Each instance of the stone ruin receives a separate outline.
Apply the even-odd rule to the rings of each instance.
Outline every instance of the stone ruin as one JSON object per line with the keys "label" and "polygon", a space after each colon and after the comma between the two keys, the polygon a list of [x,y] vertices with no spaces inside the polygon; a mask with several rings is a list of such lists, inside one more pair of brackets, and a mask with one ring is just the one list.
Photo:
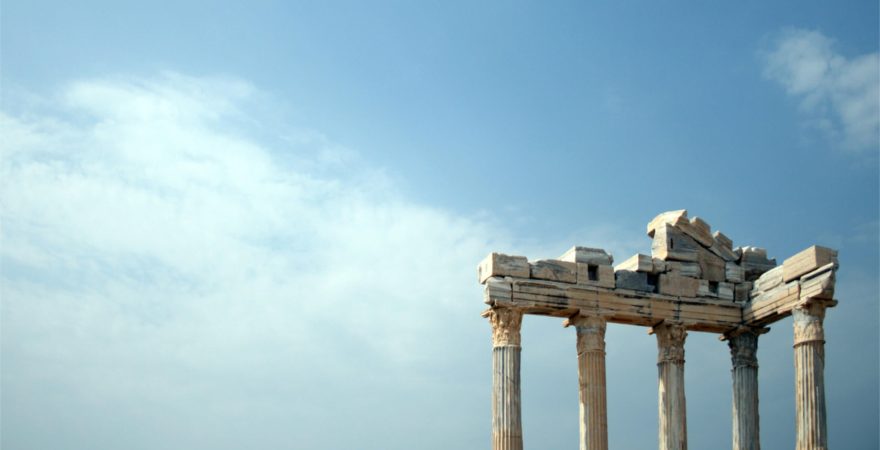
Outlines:
{"label": "stone ruin", "polygon": [[827,430],[824,388],[824,340],[823,321],[826,308],[835,306],[834,293],[837,251],[815,245],[777,264],[763,248],[747,246],[734,248],[732,240],[719,231],[712,233],[709,224],[697,217],[688,218],[686,209],[659,214],[647,226],[647,235],[652,238],[651,255],[636,254],[613,267],[613,257],[600,248],[574,247],[557,259],[530,261],[525,257],[493,253],[478,265],[478,280],[484,287],[484,301],[490,307],[483,312],[493,329],[493,394],[492,445],[494,450],[519,450],[523,449],[520,402],[520,326],[524,314],[564,318],[564,325],[576,327],[579,375],[580,443],[581,450],[608,450],[605,375],[605,331],[607,322],[645,326],[658,340],[659,450],[686,450],[687,436],[684,379],[684,344],[689,331],[717,333],[731,351],[733,393],[732,406],[733,450],[759,450],[758,365],[756,356],[758,337],[769,330],[768,325],[790,315],[794,316],[794,343],[796,406],[796,450],[827,450]]}

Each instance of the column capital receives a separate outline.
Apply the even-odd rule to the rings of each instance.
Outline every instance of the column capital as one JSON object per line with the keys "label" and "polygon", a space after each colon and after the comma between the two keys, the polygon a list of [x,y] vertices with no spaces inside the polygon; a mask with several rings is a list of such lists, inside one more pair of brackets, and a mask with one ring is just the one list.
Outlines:
{"label": "column capital", "polygon": [[799,305],[792,310],[794,333],[794,346],[809,342],[825,342],[823,322],[827,305],[823,302],[809,302]]}
{"label": "column capital", "polygon": [[577,353],[581,354],[586,352],[605,351],[605,334],[607,322],[604,317],[593,315],[589,316],[576,316],[568,320],[568,323],[575,326],[577,331]]}
{"label": "column capital", "polygon": [[503,307],[496,307],[485,311],[482,315],[488,318],[493,332],[493,346],[497,347],[506,346],[521,347],[521,336],[520,331],[523,314],[521,310]]}
{"label": "column capital", "polygon": [[651,328],[649,333],[657,335],[658,349],[658,364],[667,362],[684,363],[684,343],[687,336],[686,328],[683,324],[671,322],[664,322]]}

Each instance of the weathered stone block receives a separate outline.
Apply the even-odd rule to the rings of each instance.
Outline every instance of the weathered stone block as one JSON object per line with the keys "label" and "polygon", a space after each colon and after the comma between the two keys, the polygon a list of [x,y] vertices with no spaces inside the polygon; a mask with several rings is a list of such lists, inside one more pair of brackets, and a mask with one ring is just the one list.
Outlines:
{"label": "weathered stone block", "polygon": [[693,278],[700,278],[702,274],[701,266],[696,262],[667,261],[666,264],[667,272],[681,276]]}
{"label": "weathered stone block", "polygon": [[818,246],[812,246],[807,249],[787,259],[783,263],[783,280],[787,282],[801,276],[829,263],[837,263],[838,252],[830,248]]}
{"label": "weathered stone block", "polygon": [[698,250],[700,246],[697,242],[676,228],[663,224],[654,230],[654,235],[652,243],[652,256],[664,260],[691,261],[696,262],[698,259]]}
{"label": "weathered stone block", "polygon": [[527,258],[523,256],[514,256],[498,253],[490,253],[478,266],[478,279],[480,283],[484,283],[488,278],[496,276],[502,277],[507,276],[523,278],[529,278],[530,274],[529,264]]}
{"label": "weathered stone block", "polygon": [[698,253],[699,257],[698,262],[701,268],[702,278],[712,281],[721,282],[725,280],[725,273],[726,269],[724,260],[705,249],[700,249]]}
{"label": "weathered stone block", "polygon": [[555,260],[540,260],[530,264],[531,274],[531,278],[551,281],[555,281],[569,283],[577,283],[577,263]]}
{"label": "weathered stone block", "polygon": [[764,273],[754,281],[753,290],[760,292],[765,292],[769,291],[783,283],[783,270],[784,266],[777,266]]}
{"label": "weathered stone block", "polygon": [[625,270],[615,271],[616,284],[616,288],[628,289],[642,291],[652,291],[654,287],[649,287],[647,280],[648,278],[648,273]]}
{"label": "weathered stone block", "polygon": [[575,246],[564,253],[558,260],[570,262],[583,263],[598,265],[609,265],[613,264],[613,256],[609,254],[603,249]]}
{"label": "weathered stone block", "polygon": [[653,261],[651,256],[640,254],[636,254],[614,267],[615,273],[622,270],[638,272],[653,272]]}
{"label": "weathered stone block", "polygon": [[722,247],[728,250],[732,250],[732,245],[733,243],[731,239],[719,231],[715,231],[712,235],[716,243],[717,243]]}
{"label": "weathered stone block", "polygon": [[658,215],[647,224],[647,233],[649,237],[655,237],[655,230],[663,225],[668,224],[676,226],[688,223],[686,210],[676,210],[662,213]]}
{"label": "weathered stone block", "polygon": [[577,263],[577,284],[596,286],[607,288],[615,288],[615,277],[613,268],[609,265],[598,265],[582,263]]}
{"label": "weathered stone block", "polygon": [[752,282],[742,282],[734,284],[734,301],[744,303],[750,301],[750,293],[752,289]]}
{"label": "weathered stone block", "polygon": [[686,297],[696,297],[699,286],[699,280],[693,278],[680,276],[675,274],[665,273],[667,274],[660,274],[659,277],[658,291],[663,294]]}
{"label": "weathered stone block", "polygon": [[737,263],[733,262],[726,262],[725,267],[725,277],[726,281],[737,283],[742,283],[745,279],[745,273],[742,267],[740,267]]}

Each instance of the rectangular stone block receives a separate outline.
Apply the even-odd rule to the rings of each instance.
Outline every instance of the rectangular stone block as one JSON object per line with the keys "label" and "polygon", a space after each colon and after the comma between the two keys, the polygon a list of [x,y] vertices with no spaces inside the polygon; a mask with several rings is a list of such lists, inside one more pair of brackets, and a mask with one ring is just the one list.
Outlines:
{"label": "rectangular stone block", "polygon": [[788,282],[829,263],[837,263],[838,252],[830,248],[818,246],[811,246],[805,250],[787,259],[783,263],[783,281]]}
{"label": "rectangular stone block", "polygon": [[657,258],[652,258],[653,268],[652,273],[659,273],[666,272],[667,270],[667,262],[661,259]]}
{"label": "rectangular stone block", "polygon": [[575,246],[564,253],[558,260],[569,262],[584,263],[598,265],[611,265],[613,262],[613,257],[604,250],[603,249]]}
{"label": "rectangular stone block", "polygon": [[699,280],[698,296],[703,297],[717,298],[724,300],[734,300],[734,285],[731,283],[721,282],[717,282],[706,280]]}
{"label": "rectangular stone block", "polygon": [[616,284],[616,288],[628,289],[642,291],[652,291],[654,287],[649,287],[648,282],[648,273],[625,270],[615,271]]}
{"label": "rectangular stone block", "polygon": [[721,282],[725,281],[726,269],[725,261],[716,255],[705,249],[700,249],[698,253],[699,257],[698,262],[701,269],[701,277],[710,281]]}
{"label": "rectangular stone block", "polygon": [[745,273],[743,269],[737,263],[733,262],[726,262],[725,267],[725,277],[726,281],[736,283],[740,283],[745,281]]}
{"label": "rectangular stone block", "polygon": [[514,256],[498,253],[490,253],[478,266],[478,279],[480,283],[484,283],[488,278],[497,276],[499,277],[508,276],[522,278],[529,278],[530,274],[530,268],[527,258],[523,256]]}
{"label": "rectangular stone block", "polygon": [[698,250],[701,246],[690,237],[674,227],[664,224],[655,229],[652,244],[652,256],[664,260],[689,261],[696,262],[698,259]]}
{"label": "rectangular stone block", "polygon": [[675,226],[688,223],[687,216],[687,211],[683,209],[684,210],[678,210],[665,212],[658,215],[647,224],[647,233],[649,237],[655,237],[655,230],[663,225],[668,224]]}
{"label": "rectangular stone block", "polygon": [[611,265],[597,265],[582,263],[577,263],[577,283],[583,285],[597,286],[612,289],[615,287],[615,278],[614,271]]}
{"label": "rectangular stone block", "polygon": [[531,274],[531,278],[551,281],[555,281],[567,283],[577,283],[577,272],[578,268],[576,263],[557,260],[540,260],[530,264]]}
{"label": "rectangular stone block", "polygon": [[681,276],[693,278],[701,278],[702,272],[701,266],[696,262],[667,261],[666,264],[667,272],[670,273]]}
{"label": "rectangular stone block", "polygon": [[741,283],[736,283],[734,286],[734,301],[744,303],[750,301],[750,293],[752,289],[752,282],[743,282]]}
{"label": "rectangular stone block", "polygon": [[693,278],[680,276],[673,274],[668,273],[659,275],[658,291],[663,294],[686,297],[696,297],[699,286],[699,280]]}
{"label": "rectangular stone block", "polygon": [[653,272],[653,260],[651,256],[640,254],[636,254],[614,267],[615,273],[622,270],[638,272]]}

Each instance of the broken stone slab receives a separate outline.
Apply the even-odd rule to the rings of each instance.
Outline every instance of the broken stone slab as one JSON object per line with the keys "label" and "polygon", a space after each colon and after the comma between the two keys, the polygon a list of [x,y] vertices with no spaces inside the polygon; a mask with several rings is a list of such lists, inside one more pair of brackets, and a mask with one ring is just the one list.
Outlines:
{"label": "broken stone slab", "polygon": [[647,224],[647,232],[648,236],[653,238],[655,235],[655,230],[665,224],[669,224],[675,226],[688,223],[687,214],[687,210],[678,210],[665,212],[658,215]]}
{"label": "broken stone slab", "polygon": [[615,288],[615,276],[613,267],[610,265],[598,265],[583,263],[577,263],[577,284],[595,286],[607,288]]}
{"label": "broken stone slab", "polygon": [[783,270],[784,266],[777,266],[764,273],[754,281],[753,290],[759,293],[769,291],[783,283]]}
{"label": "broken stone slab", "polygon": [[513,256],[500,253],[490,253],[478,266],[478,279],[480,283],[484,283],[489,277],[501,277],[508,276],[522,278],[529,278],[530,274],[530,268],[527,258],[523,256]]}
{"label": "broken stone slab", "polygon": [[664,260],[689,261],[696,262],[698,259],[698,250],[701,246],[689,236],[685,234],[676,228],[666,224],[662,224],[658,228],[654,230],[654,235],[652,243],[652,256]]}
{"label": "broken stone slab", "polygon": [[645,272],[649,273],[654,271],[654,266],[652,257],[644,254],[636,254],[614,267],[615,272],[624,270],[638,272]]}
{"label": "broken stone slab", "polygon": [[740,283],[745,281],[745,273],[744,269],[734,262],[725,262],[725,277],[726,281],[736,283]]}
{"label": "broken stone slab", "polygon": [[776,266],[776,260],[767,258],[767,253],[765,249],[757,247],[748,246],[738,247],[735,252],[740,253],[739,264],[744,269],[747,280],[752,281],[756,279],[762,274]]}
{"label": "broken stone slab", "polygon": [[702,272],[700,264],[695,262],[666,261],[667,272],[681,276],[693,278],[701,278]]}
{"label": "broken stone slab", "polygon": [[712,237],[710,225],[702,219],[696,216],[691,218],[686,226],[680,227],[683,231],[699,243],[705,247],[711,247],[715,242],[713,237]]}
{"label": "broken stone slab", "polygon": [[733,247],[732,248],[733,243],[732,240],[720,231],[715,231],[712,235],[716,243],[718,243],[721,247],[732,251]]}
{"label": "broken stone slab", "polygon": [[720,282],[725,281],[726,271],[725,261],[716,255],[705,249],[700,249],[698,252],[699,257],[698,262],[701,269],[701,278],[711,281]]}
{"label": "broken stone slab", "polygon": [[653,287],[648,285],[648,273],[628,270],[615,270],[616,288],[628,289],[642,291],[653,291]]}
{"label": "broken stone slab", "polygon": [[531,278],[551,281],[555,281],[567,283],[576,283],[578,267],[577,263],[557,260],[541,260],[530,263],[530,274]]}
{"label": "broken stone slab", "polygon": [[838,252],[830,248],[814,245],[785,260],[782,265],[783,269],[782,279],[787,282],[792,280],[830,263],[837,263]]}
{"label": "broken stone slab", "polygon": [[579,263],[585,263],[597,265],[609,265],[613,264],[613,256],[609,254],[603,249],[593,248],[578,246],[574,246],[563,254],[558,260]]}
{"label": "broken stone slab", "polygon": [[744,303],[750,301],[750,294],[752,290],[752,282],[744,282],[740,283],[736,283],[734,286],[734,301]]}
{"label": "broken stone slab", "polygon": [[686,297],[696,297],[699,286],[699,280],[694,278],[686,277],[670,273],[659,274],[658,285],[658,291],[663,294]]}

